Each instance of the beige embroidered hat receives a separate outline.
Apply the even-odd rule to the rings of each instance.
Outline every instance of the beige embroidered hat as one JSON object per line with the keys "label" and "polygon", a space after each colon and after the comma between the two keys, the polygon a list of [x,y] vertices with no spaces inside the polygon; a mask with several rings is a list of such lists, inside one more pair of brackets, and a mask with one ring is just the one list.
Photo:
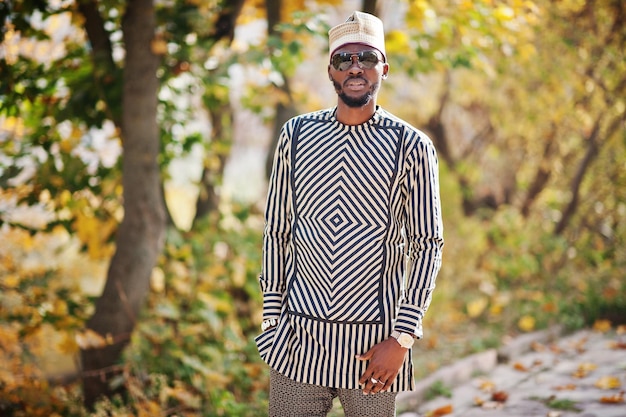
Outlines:
{"label": "beige embroidered hat", "polygon": [[330,57],[339,48],[344,45],[351,43],[356,43],[370,46],[381,52],[386,62],[385,41],[383,23],[380,19],[373,15],[357,11],[355,11],[346,21],[330,29],[328,33],[329,37],[329,45]]}

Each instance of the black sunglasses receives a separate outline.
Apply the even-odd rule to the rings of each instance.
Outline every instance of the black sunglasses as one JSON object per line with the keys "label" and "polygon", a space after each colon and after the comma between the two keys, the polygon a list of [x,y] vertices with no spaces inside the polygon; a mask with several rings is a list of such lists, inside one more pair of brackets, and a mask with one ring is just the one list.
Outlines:
{"label": "black sunglasses", "polygon": [[380,61],[378,54],[372,50],[355,53],[347,52],[337,53],[331,57],[331,63],[335,70],[344,71],[350,68],[353,62],[353,57],[357,57],[360,68],[370,69],[374,68]]}

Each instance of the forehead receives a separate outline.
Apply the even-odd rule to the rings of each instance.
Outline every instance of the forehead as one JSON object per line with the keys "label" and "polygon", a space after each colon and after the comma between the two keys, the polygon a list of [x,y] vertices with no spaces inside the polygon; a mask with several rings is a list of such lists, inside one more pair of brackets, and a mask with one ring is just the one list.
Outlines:
{"label": "forehead", "polygon": [[368,45],[366,45],[358,43],[349,43],[351,44],[346,44],[340,47],[333,53],[336,53],[334,54],[347,52],[352,53],[356,53],[364,51],[373,51],[377,52],[378,55],[380,55],[376,49]]}

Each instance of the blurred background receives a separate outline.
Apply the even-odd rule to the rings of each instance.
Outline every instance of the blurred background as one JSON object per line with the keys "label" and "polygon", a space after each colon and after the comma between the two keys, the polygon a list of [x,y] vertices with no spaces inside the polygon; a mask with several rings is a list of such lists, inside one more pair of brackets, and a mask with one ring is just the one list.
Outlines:
{"label": "blurred background", "polygon": [[446,244],[434,299],[425,319],[425,337],[414,350],[417,379],[472,353],[495,347],[520,334],[555,327],[568,331],[590,326],[609,329],[626,322],[626,4],[620,0],[391,0],[387,1],[183,0],[7,0],[0,3],[0,412],[7,416],[164,415],[207,416],[266,416],[268,371],[258,357],[253,339],[259,331],[261,301],[257,280],[260,269],[265,191],[278,130],[293,115],[336,105],[336,96],[327,76],[328,54],[327,31],[358,9],[376,14],[384,21],[390,72],[379,94],[379,105],[429,134],[438,151]]}

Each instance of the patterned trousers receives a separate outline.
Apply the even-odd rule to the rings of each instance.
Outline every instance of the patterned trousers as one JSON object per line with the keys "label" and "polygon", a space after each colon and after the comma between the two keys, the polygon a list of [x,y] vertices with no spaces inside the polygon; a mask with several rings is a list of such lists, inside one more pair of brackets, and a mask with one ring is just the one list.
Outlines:
{"label": "patterned trousers", "polygon": [[395,403],[397,392],[383,392],[365,395],[361,390],[349,389],[338,389],[296,382],[272,369],[270,369],[269,417],[326,417],[331,410],[334,398],[338,397],[345,412],[345,417],[395,417]]}

